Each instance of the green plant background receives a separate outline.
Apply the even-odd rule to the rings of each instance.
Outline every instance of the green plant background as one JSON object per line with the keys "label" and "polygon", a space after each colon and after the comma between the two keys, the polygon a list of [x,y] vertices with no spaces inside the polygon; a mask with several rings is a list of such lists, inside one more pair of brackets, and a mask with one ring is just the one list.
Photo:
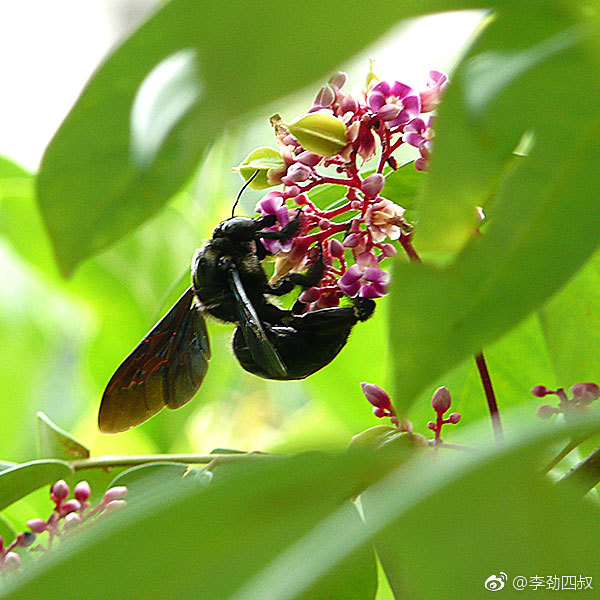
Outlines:
{"label": "green plant background", "polygon": [[[94,75],[48,147],[38,174],[30,174],[6,158],[0,159],[0,430],[3,460],[21,463],[37,458],[65,458],[56,447],[36,448],[35,414],[41,410],[95,454],[209,452],[215,448],[293,453],[314,449],[343,450],[352,436],[378,423],[361,394],[359,382],[370,381],[391,390],[397,408],[425,434],[431,393],[440,384],[449,387],[463,423],[447,432],[448,441],[488,448],[476,457],[445,456],[434,464],[414,458],[362,496],[363,522],[343,491],[378,478],[371,457],[299,456],[290,464],[253,465],[217,470],[210,485],[180,485],[181,469],[165,467],[131,506],[98,532],[91,528],[6,587],[7,598],[85,596],[117,599],[138,593],[144,597],[261,598],[430,598],[483,597],[483,581],[493,573],[594,576],[600,586],[600,571],[592,561],[598,542],[598,506],[553,489],[539,474],[540,461],[576,430],[598,431],[598,420],[561,429],[533,419],[539,401],[527,392],[535,384],[567,387],[579,381],[598,381],[600,205],[597,201],[600,128],[598,14],[597,3],[441,2],[373,3],[367,16],[343,2],[301,2],[285,8],[269,2],[211,3],[171,0],[117,48]],[[378,302],[376,317],[355,329],[346,348],[330,366],[301,383],[272,383],[245,374],[230,354],[231,326],[209,323],[213,356],[207,378],[195,399],[177,412],[166,411],[125,435],[103,436],[96,429],[97,406],[105,384],[120,361],[188,284],[190,256],[231,208],[231,165],[250,148],[243,147],[256,116],[266,119],[273,100],[322,80],[401,19],[436,11],[471,8],[490,10],[486,24],[458,62],[437,118],[435,150],[430,174],[419,174],[408,165],[389,178],[384,194],[406,207],[418,224],[415,241],[425,265],[395,261],[392,294]],[[88,479],[99,495],[117,472],[90,471],[73,475],[65,464],[54,460],[0,474],[1,534],[7,539],[30,518],[48,511],[46,485],[58,478]],[[484,348],[503,414],[510,441],[494,448],[483,393],[471,355]],[[481,240],[473,236],[475,206],[482,206],[488,218]],[[168,74],[153,94],[145,84],[159,69]],[[524,136],[531,140],[527,159],[512,154]],[[283,27],[293,31],[294,45],[277,41]],[[255,197],[248,197],[242,209],[250,213]],[[370,543],[374,540],[381,561],[377,566]],[[142,101],[151,119],[139,117]]]}

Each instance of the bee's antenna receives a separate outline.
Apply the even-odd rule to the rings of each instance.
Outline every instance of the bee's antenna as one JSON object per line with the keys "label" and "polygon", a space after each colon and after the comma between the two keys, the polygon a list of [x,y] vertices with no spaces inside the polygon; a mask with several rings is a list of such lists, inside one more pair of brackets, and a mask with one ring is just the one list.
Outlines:
{"label": "bee's antenna", "polygon": [[233,219],[234,215],[235,209],[240,200],[241,196],[245,190],[256,177],[258,175],[259,171],[260,170],[256,170],[254,174],[246,181],[240,190],[237,196],[233,206],[231,215]]}

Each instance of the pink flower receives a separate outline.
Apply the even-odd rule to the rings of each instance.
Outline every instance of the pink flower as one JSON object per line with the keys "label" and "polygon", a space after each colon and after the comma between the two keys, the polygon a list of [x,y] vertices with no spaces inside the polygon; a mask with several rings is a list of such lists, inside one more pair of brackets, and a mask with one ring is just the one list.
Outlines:
{"label": "pink flower", "polygon": [[383,241],[388,237],[391,241],[399,239],[401,232],[400,226],[405,209],[389,200],[384,198],[377,198],[376,202],[369,206],[365,214],[365,221],[371,233],[374,242],[379,243]]}
{"label": "pink flower", "polygon": [[405,84],[395,81],[391,84],[383,80],[373,88],[368,97],[368,103],[371,109],[377,113],[377,115],[391,127],[407,123],[417,116],[421,111],[421,101],[419,95],[411,88]]}
{"label": "pink flower", "polygon": [[[267,229],[275,230],[279,230],[284,226],[288,224],[290,220],[290,212],[293,213],[296,211],[290,211],[285,204],[282,192],[270,192],[263,197],[257,204],[255,210],[262,215],[276,215],[278,224]],[[263,240],[261,241],[269,253],[275,254],[281,251],[288,252],[292,249],[293,239],[283,242],[276,240]]]}
{"label": "pink flower", "polygon": [[433,111],[439,103],[443,91],[448,83],[448,79],[447,75],[438,71],[431,71],[429,74],[430,78],[424,91],[420,93],[421,108],[421,112],[425,113]]}
{"label": "pink flower", "polygon": [[370,252],[364,252],[357,257],[355,264],[350,267],[338,281],[338,285],[343,292],[350,297],[377,298],[386,295],[389,281],[389,273],[379,268],[379,263],[377,257]]}
{"label": "pink flower", "polygon": [[415,161],[415,168],[421,171],[426,170],[428,166],[429,156],[432,146],[432,140],[434,136],[434,131],[432,126],[433,122],[433,116],[430,116],[426,122],[420,118],[414,119],[405,126],[403,138],[405,142],[419,149],[421,157]]}

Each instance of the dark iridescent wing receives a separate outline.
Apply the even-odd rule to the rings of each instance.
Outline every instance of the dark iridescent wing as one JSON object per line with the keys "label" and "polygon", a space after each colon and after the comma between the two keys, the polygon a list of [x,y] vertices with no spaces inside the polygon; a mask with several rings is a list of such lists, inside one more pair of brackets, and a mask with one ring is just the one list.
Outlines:
{"label": "dark iridescent wing", "polygon": [[209,340],[204,319],[195,302],[193,290],[191,286],[121,364],[111,378],[103,395],[98,418],[100,430],[106,433],[115,433],[124,431],[147,420],[166,406],[171,409],[179,408],[192,398],[200,386],[207,371],[210,354]]}
{"label": "dark iridescent wing", "polygon": [[276,378],[286,378],[287,370],[282,360],[276,350],[267,337],[256,312],[246,293],[235,265],[230,265],[230,284],[235,300],[236,309],[238,313],[239,325],[254,360]]}

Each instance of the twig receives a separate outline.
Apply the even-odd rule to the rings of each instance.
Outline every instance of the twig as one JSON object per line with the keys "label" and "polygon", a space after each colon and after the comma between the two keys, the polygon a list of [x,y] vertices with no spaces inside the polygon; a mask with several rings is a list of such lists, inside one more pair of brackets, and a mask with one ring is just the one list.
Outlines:
{"label": "twig", "polygon": [[496,399],[491,380],[483,352],[482,351],[475,355],[475,359],[483,386],[487,401],[492,422],[492,425],[496,441],[503,441],[503,431],[500,416]]}
{"label": "twig", "polygon": [[198,455],[194,454],[165,454],[143,455],[109,455],[98,457],[68,461],[69,465],[76,471],[94,468],[110,469],[115,467],[132,466],[158,462],[173,462],[185,464],[208,464],[216,461],[220,463],[239,462],[249,461],[253,462],[258,461],[260,462],[286,458],[282,455],[261,453],[257,452],[249,452],[247,453]]}

